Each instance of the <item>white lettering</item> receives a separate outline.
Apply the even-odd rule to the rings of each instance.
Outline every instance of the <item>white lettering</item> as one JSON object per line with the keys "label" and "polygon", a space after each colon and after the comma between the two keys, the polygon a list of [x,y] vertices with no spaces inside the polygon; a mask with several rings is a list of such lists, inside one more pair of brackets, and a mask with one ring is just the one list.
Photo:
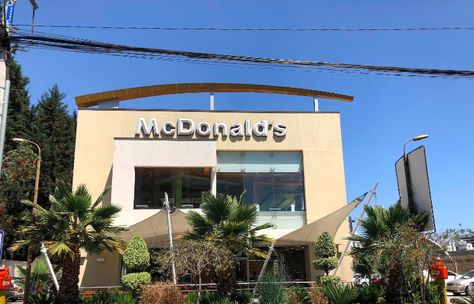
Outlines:
{"label": "white lettering", "polygon": [[249,120],[245,120],[245,135],[246,137],[250,137],[251,135],[251,121]]}
{"label": "white lettering", "polygon": [[151,119],[149,124],[147,126],[145,119],[143,118],[139,118],[137,125],[135,134],[139,135],[143,133],[143,135],[150,135],[151,133],[156,134],[158,134],[158,130],[157,121],[156,119]]}
{"label": "white lettering", "polygon": [[193,120],[185,118],[180,118],[179,120],[178,118],[177,130],[177,134],[181,136],[186,135],[193,135],[195,130],[195,125]]}
{"label": "white lettering", "polygon": [[219,133],[221,133],[223,138],[228,136],[227,125],[227,124],[221,122],[219,123],[215,123],[214,126],[214,136],[217,137],[218,137]]}
{"label": "white lettering", "polygon": [[286,131],[286,126],[282,124],[278,123],[274,125],[274,136],[278,137],[282,137],[286,136],[287,130]]}
{"label": "white lettering", "polygon": [[254,135],[260,137],[267,137],[268,135],[268,121],[266,120],[261,120],[263,121],[256,122],[254,126],[253,131]]}
{"label": "white lettering", "polygon": [[168,121],[165,121],[162,126],[161,133],[166,136],[173,136],[175,133],[175,126],[172,122]]}
{"label": "white lettering", "polygon": [[241,123],[235,123],[231,125],[230,130],[230,135],[233,136],[243,136],[243,127]]}
{"label": "white lettering", "polygon": [[200,122],[197,127],[196,131],[198,135],[203,136],[209,136],[211,133],[211,127],[209,123],[205,122]]}

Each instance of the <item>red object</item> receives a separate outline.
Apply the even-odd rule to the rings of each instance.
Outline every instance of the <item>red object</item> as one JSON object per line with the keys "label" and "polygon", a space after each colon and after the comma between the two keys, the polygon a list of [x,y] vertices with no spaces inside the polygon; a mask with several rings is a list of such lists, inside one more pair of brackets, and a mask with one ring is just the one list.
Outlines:
{"label": "red object", "polygon": [[437,257],[436,257],[432,259],[432,262],[430,268],[430,274],[432,278],[437,279],[443,279],[443,280],[448,278],[448,270],[446,266],[444,266],[444,264],[441,258]]}
{"label": "red object", "polygon": [[9,268],[4,266],[5,267],[0,267],[0,289],[8,289],[11,287],[12,283],[12,279],[9,273]]}

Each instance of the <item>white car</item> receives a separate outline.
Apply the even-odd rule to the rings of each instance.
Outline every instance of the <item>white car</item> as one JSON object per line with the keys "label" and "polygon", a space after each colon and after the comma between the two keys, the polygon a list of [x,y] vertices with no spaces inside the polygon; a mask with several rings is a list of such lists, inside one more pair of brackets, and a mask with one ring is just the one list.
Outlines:
{"label": "white car", "polygon": [[471,289],[471,283],[474,282],[474,270],[472,270],[467,272],[459,278],[451,281],[447,283],[447,292],[451,292],[455,295],[460,295],[458,294],[464,293],[469,296]]}
{"label": "white car", "polygon": [[354,285],[356,286],[360,286],[364,287],[369,285],[370,280],[369,277],[367,277],[357,273],[358,274],[354,274],[353,279]]}
{"label": "white car", "polygon": [[461,277],[462,276],[450,270],[448,270],[448,278],[445,280],[446,284],[453,280],[457,279]]}

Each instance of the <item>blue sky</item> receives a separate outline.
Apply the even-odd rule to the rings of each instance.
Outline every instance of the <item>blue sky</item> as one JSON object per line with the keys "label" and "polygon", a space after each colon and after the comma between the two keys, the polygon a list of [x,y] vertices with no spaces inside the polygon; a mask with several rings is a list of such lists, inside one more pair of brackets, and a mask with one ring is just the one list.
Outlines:
{"label": "blue sky", "polygon": [[[184,82],[244,82],[291,86],[342,93],[355,96],[353,104],[324,100],[320,102],[320,111],[341,111],[347,194],[349,200],[368,190],[375,182],[380,181],[377,202],[386,206],[396,201],[398,194],[393,163],[401,156],[403,142],[413,136],[426,133],[431,137],[422,143],[426,146],[432,195],[438,230],[459,226],[473,228],[474,200],[474,126],[474,80],[382,76],[297,70],[264,69],[166,62],[32,49],[25,52],[18,52],[16,56],[30,80],[29,92],[34,103],[47,89],[56,83],[67,95],[67,103],[71,109],[75,109],[74,96],[105,90],[145,85]],[[360,28],[367,27],[473,27],[473,1],[155,1],[117,1],[105,0],[89,2],[78,1],[38,0],[40,8],[36,15],[36,24],[74,24],[131,26],[196,27]],[[161,48],[267,57],[395,66],[474,70],[474,31],[416,32],[188,32],[80,30],[39,29],[41,31],[118,43]],[[311,110],[311,98],[251,94],[216,94],[216,109]],[[140,105],[146,107],[169,108],[206,108],[209,99],[206,93],[146,99]],[[30,23],[31,15],[28,1],[22,0],[17,3],[14,24]]]}

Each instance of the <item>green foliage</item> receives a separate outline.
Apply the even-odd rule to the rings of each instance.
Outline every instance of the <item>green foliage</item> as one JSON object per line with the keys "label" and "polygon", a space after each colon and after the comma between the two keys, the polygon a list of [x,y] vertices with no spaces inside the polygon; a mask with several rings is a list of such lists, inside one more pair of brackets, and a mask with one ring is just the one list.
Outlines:
{"label": "green foliage", "polygon": [[60,91],[57,85],[55,85],[41,96],[37,104],[32,107],[32,116],[31,127],[34,140],[41,148],[41,160],[42,158],[39,198],[39,203],[44,205],[48,202],[49,194],[54,192],[56,178],[71,185],[74,154],[76,125],[75,116],[70,114],[67,106],[64,102],[65,94]]}
{"label": "green foliage", "polygon": [[136,273],[132,273],[126,274],[122,276],[122,286],[126,289],[135,292],[139,290],[140,289],[140,285],[147,284],[151,282],[151,275],[147,272],[140,272]]}
{"label": "green foliage", "polygon": [[338,259],[336,258],[337,250],[333,237],[326,232],[323,232],[316,241],[314,245],[314,252],[317,259],[313,261],[313,265],[316,269],[323,270],[326,276],[328,276],[330,271],[336,267],[338,263]]}
{"label": "green foliage", "polygon": [[336,276],[322,276],[318,278],[320,285],[325,286],[323,285],[332,284],[336,284],[340,283],[341,279],[340,277]]}
{"label": "green foliage", "polygon": [[39,294],[33,294],[29,296],[28,301],[29,304],[55,304],[56,302],[54,295],[49,293],[41,293]]}
{"label": "green foliage", "polygon": [[234,255],[241,256],[254,256],[265,257],[267,253],[258,249],[269,243],[270,239],[264,235],[260,235],[258,231],[271,227],[271,224],[256,225],[257,221],[257,211],[255,206],[251,206],[244,204],[242,195],[238,198],[229,195],[219,194],[215,196],[211,193],[205,193],[202,197],[202,205],[201,203],[202,214],[194,211],[190,212],[187,217],[188,222],[191,227],[191,231],[184,233],[182,237],[187,240],[191,240],[211,242],[218,247],[223,247],[229,249]]}
{"label": "green foliage", "polygon": [[226,296],[218,292],[213,292],[205,291],[201,293],[201,297],[199,303],[198,300],[198,293],[194,292],[189,293],[187,299],[188,297],[188,302],[191,304],[198,304],[196,303],[203,304],[245,304],[250,303],[250,299],[244,298],[242,302],[238,300],[232,300],[230,299]]}
{"label": "green foliage", "polygon": [[358,289],[349,285],[335,284],[329,284],[322,287],[321,291],[329,300],[333,304],[350,304],[354,302],[358,296]]}
{"label": "green foliage", "polygon": [[87,299],[82,302],[84,304],[134,304],[138,303],[130,294],[126,293],[114,292],[104,291],[100,291],[92,296],[90,299]]}
{"label": "green foliage", "polygon": [[384,289],[379,287],[369,286],[363,286],[358,288],[358,292],[357,301],[355,302],[362,303],[377,303],[378,299],[384,297]]}
{"label": "green foliage", "polygon": [[[6,248],[10,247],[18,238],[19,227],[25,223],[24,219],[21,215],[28,211],[28,207],[20,202],[25,199],[33,198],[34,183],[37,159],[37,155],[32,149],[31,145],[27,144],[19,144],[15,149],[5,153],[0,180],[0,215],[2,220],[0,226],[5,232],[4,244]],[[22,258],[21,256],[15,258]]]}
{"label": "green foliage", "polygon": [[124,253],[123,260],[125,267],[128,272],[139,272],[146,271],[150,266],[150,256],[148,248],[146,243],[143,238],[139,236],[135,236],[129,241],[126,249]]}
{"label": "green foliage", "polygon": [[30,109],[30,98],[28,94],[27,87],[29,83],[29,79],[23,75],[22,68],[15,60],[12,59],[7,61],[7,65],[9,70],[10,86],[9,101],[5,140],[5,151],[10,151],[16,148],[16,144],[12,142],[13,138],[18,137],[28,139],[32,139],[31,128],[31,123],[32,117]]}
{"label": "green foliage", "polygon": [[[47,265],[46,260],[42,256],[38,256],[34,261],[32,265],[30,281],[31,294],[41,294],[50,290],[54,289],[53,285],[53,281]],[[23,289],[24,287],[24,279],[26,275],[26,268],[18,266],[19,275],[16,281]],[[56,274],[59,272],[59,268],[55,270]]]}
{"label": "green foliage", "polygon": [[90,194],[84,185],[80,185],[75,191],[71,192],[69,186],[59,181],[54,193],[50,198],[50,205],[49,210],[27,200],[25,204],[35,209],[35,219],[31,219],[32,213],[28,214],[29,219],[21,228],[21,239],[16,241],[10,249],[17,250],[29,244],[39,247],[42,241],[52,255],[58,255],[62,257],[61,264],[63,270],[58,298],[62,301],[68,303],[73,303],[79,298],[78,281],[80,262],[80,248],[84,249],[88,252],[97,252],[108,250],[122,252],[121,240],[117,235],[125,229],[113,225],[113,219],[120,210],[117,206],[102,204],[103,195],[108,191],[105,191],[94,203]]}
{"label": "green foliage", "polygon": [[312,302],[309,294],[307,290],[303,288],[297,287],[290,287],[290,288],[286,290],[286,294],[287,302],[293,304],[312,304]]}
{"label": "green foliage", "polygon": [[268,271],[257,284],[256,289],[256,294],[258,297],[260,303],[275,304],[285,303],[286,299],[285,286],[286,277],[283,273],[279,272]]}

